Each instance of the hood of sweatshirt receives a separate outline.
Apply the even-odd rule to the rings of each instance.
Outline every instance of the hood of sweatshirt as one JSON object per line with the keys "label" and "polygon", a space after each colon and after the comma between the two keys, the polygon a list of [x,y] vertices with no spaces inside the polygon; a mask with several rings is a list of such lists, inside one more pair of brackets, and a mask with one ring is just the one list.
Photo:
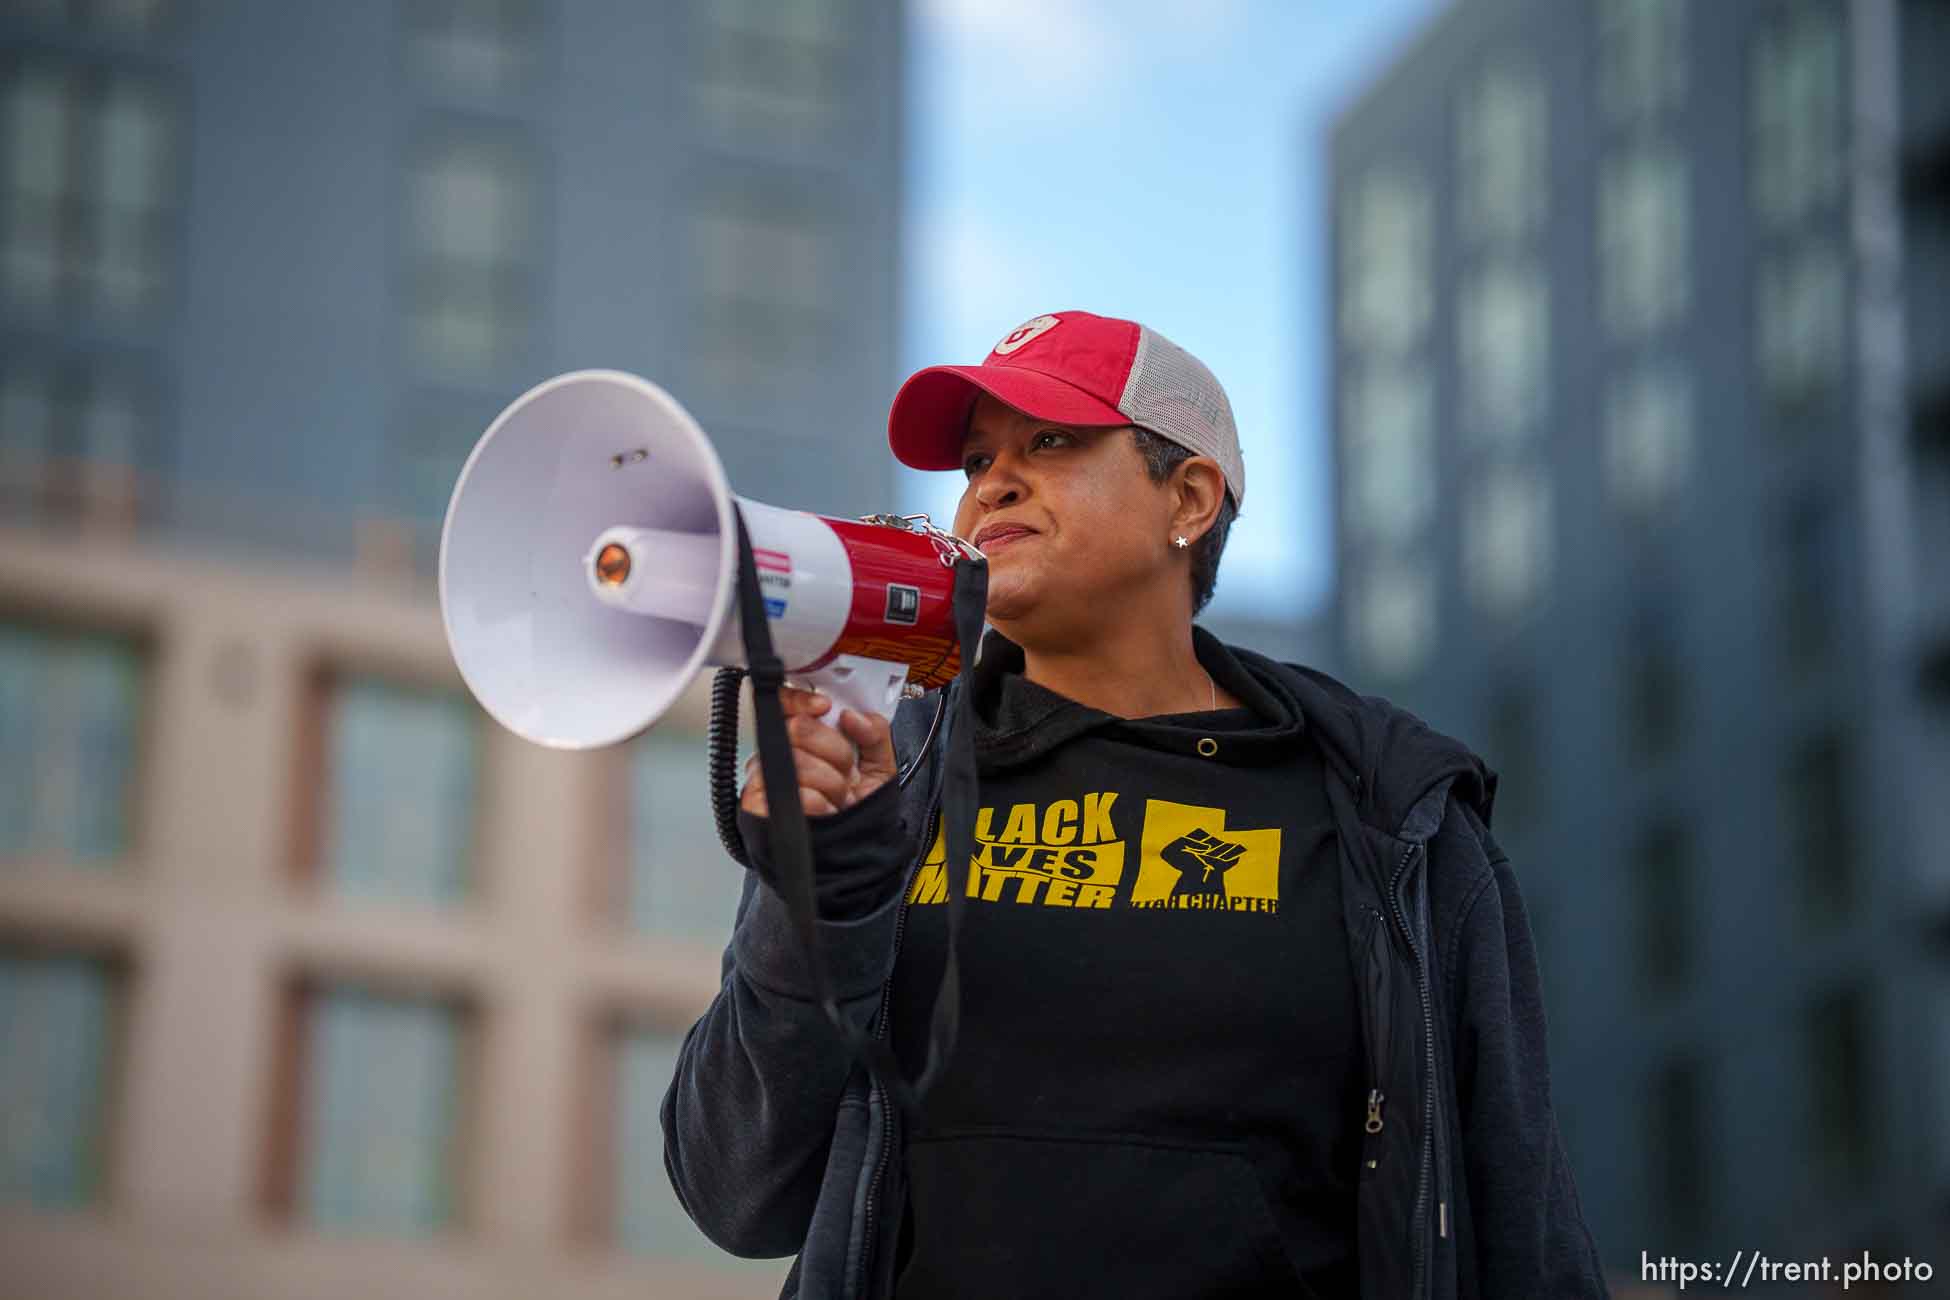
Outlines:
{"label": "hood of sweatshirt", "polygon": [[1199,739],[1216,734],[1221,742],[1209,761],[1253,767],[1282,760],[1303,739],[1315,744],[1355,790],[1357,808],[1368,823],[1390,831],[1400,826],[1423,795],[1443,781],[1488,824],[1497,780],[1495,772],[1463,743],[1432,728],[1414,714],[1378,696],[1361,695],[1328,674],[1303,665],[1278,662],[1246,648],[1230,646],[1196,623],[1191,634],[1199,663],[1245,708],[1219,711],[1223,719],[1195,712],[1127,720],[1078,702],[1025,679],[1023,648],[989,627],[968,680],[972,688],[973,739],[979,774],[990,775],[1034,760],[1056,746],[1090,732],[1167,752],[1196,756]]}
{"label": "hood of sweatshirt", "polygon": [[[971,679],[973,686],[974,741],[979,772],[987,775],[1027,763],[1074,737],[1092,732],[1166,752],[1196,755],[1198,740],[1212,732],[1200,722],[1210,714],[1170,714],[1134,719],[1122,718],[1071,699],[1023,677],[1025,658],[1022,648],[991,627],[986,633]],[[1227,720],[1217,761],[1238,765],[1258,765],[1282,759],[1305,731],[1305,718],[1298,702],[1276,677],[1264,679],[1250,670],[1217,637],[1194,624],[1193,643],[1199,661],[1219,685],[1243,702],[1245,709],[1220,710]]]}

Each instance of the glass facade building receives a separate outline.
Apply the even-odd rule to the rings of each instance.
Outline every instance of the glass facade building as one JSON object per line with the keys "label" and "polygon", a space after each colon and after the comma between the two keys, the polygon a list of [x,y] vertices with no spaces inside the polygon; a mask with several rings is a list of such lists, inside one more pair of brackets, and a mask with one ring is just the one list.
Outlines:
{"label": "glass facade building", "polygon": [[894,483],[879,433],[895,372],[902,8],[890,0],[554,5],[535,0],[389,0],[289,9],[158,0],[137,4],[10,5],[0,25],[0,410],[1,504],[13,518],[86,506],[191,537],[426,569],[457,470],[494,413],[529,386],[561,370],[610,365],[658,379],[700,418],[740,493],[840,515],[887,509]]}
{"label": "glass facade building", "polygon": [[703,682],[646,737],[593,754],[530,747],[491,722],[469,698],[448,653],[431,577],[441,520],[464,458],[497,411],[536,382],[567,369],[615,366],[662,383],[699,418],[739,494],[840,516],[892,509],[883,412],[896,381],[905,11],[898,1],[373,0],[294,6],[171,0],[32,0],[0,11],[0,1245],[9,1293],[205,1296],[214,1275],[241,1294],[775,1295],[787,1263],[731,1259],[694,1229],[664,1178],[658,1108],[682,1032],[713,995],[742,876],[719,846],[705,791]]}
{"label": "glass facade building", "polygon": [[1545,985],[1557,1107],[1596,1237],[1617,1277],[1637,1279],[1639,1257],[1720,1244],[1792,1254],[1919,1251],[1950,1236],[1950,1051],[1950,858],[1941,796],[1950,768],[1950,580],[1946,208],[1950,26],[1942,6],[1901,0],[1458,0],[1349,105],[1334,125],[1333,420],[1339,480],[1336,640],[1349,676],[1475,743],[1502,776],[1494,826],[1527,891]]}

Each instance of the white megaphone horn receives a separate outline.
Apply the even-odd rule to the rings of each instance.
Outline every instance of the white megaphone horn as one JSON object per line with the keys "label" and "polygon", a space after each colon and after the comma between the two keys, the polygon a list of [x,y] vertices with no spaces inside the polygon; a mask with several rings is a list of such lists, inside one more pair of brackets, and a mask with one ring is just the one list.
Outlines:
{"label": "white megaphone horn", "polygon": [[846,521],[734,497],[711,442],[681,405],[656,384],[624,372],[588,369],[547,380],[516,399],[483,434],[461,472],[445,517],[439,561],[440,601],[449,644],[466,684],[490,715],[524,739],[555,748],[584,749],[621,741],[656,723],[706,666],[743,667],[735,514],[742,514],[753,549],[773,644],[791,679],[826,692],[842,705],[890,716],[902,695],[946,684],[960,669],[960,650],[952,620],[953,566],[959,555],[981,553],[916,516],[879,515]]}

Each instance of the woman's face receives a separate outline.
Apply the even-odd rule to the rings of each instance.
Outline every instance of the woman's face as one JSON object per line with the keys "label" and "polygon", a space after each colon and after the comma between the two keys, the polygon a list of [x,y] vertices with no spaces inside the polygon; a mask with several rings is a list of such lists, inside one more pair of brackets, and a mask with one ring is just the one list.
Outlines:
{"label": "woman's face", "polygon": [[[1152,610],[1166,583],[1179,601],[1188,601],[1185,574],[1171,562],[1168,537],[1173,503],[1171,484],[1151,481],[1129,428],[1076,427],[1035,420],[983,393],[976,402],[962,450],[966,486],[956,513],[954,533],[977,543],[989,558],[988,617],[1014,639],[1021,640],[1006,624],[1056,634],[1071,620],[1101,621],[1106,608],[1130,609],[1133,599]],[[1009,538],[981,536],[983,530],[1011,524],[1030,531]]]}

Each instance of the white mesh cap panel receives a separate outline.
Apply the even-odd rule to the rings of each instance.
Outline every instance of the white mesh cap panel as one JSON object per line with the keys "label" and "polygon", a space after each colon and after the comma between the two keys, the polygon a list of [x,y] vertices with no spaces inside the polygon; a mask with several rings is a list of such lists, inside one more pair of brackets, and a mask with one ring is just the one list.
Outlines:
{"label": "white mesh cap panel", "polygon": [[1135,358],[1118,406],[1131,421],[1217,461],[1233,494],[1235,507],[1244,510],[1244,465],[1229,399],[1214,375],[1196,358],[1151,329],[1141,326]]}

